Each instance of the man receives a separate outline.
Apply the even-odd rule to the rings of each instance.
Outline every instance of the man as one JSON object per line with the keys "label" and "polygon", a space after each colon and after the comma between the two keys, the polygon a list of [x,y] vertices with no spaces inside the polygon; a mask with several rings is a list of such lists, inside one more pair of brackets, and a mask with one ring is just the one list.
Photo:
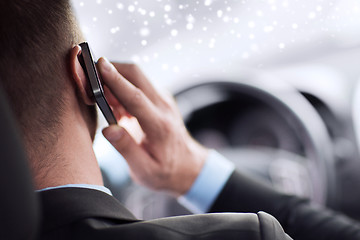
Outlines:
{"label": "man", "polygon": [[[103,185],[101,174],[92,147],[96,126],[96,114],[93,101],[89,92],[89,84],[77,58],[81,50],[77,44],[83,41],[70,7],[68,0],[47,1],[43,0],[5,0],[0,2],[0,75],[1,82],[8,96],[20,127],[42,208],[43,220],[40,238],[47,239],[291,239],[283,231],[276,219],[263,212],[255,214],[234,213],[187,216],[144,221],[138,220],[116,200]],[[256,212],[264,210],[275,216],[290,235],[297,239],[360,239],[360,229],[345,217],[332,218],[332,213],[311,206],[307,201],[279,193],[236,171],[228,164],[222,164],[222,157],[198,144],[187,133],[173,100],[168,95],[159,94],[136,66],[125,64],[111,64],[103,57],[97,64],[106,88],[106,94],[118,120],[128,118],[137,119],[139,126],[137,134],[130,132],[119,126],[111,126],[103,130],[104,135],[127,160],[135,180],[153,189],[166,191],[206,211],[217,212]],[[219,166],[220,180],[215,181],[210,202],[203,204],[197,190],[213,167]]]}

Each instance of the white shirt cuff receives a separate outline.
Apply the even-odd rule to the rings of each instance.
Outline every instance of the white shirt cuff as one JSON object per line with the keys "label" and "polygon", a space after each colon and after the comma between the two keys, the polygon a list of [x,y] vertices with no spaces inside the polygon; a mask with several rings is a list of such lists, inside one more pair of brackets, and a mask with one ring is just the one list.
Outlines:
{"label": "white shirt cuff", "polygon": [[234,170],[234,164],[214,150],[211,150],[207,159],[199,175],[193,184],[190,190],[184,195],[177,198],[178,202],[189,210],[194,213],[204,213],[208,211],[218,196],[228,180],[230,176]]}

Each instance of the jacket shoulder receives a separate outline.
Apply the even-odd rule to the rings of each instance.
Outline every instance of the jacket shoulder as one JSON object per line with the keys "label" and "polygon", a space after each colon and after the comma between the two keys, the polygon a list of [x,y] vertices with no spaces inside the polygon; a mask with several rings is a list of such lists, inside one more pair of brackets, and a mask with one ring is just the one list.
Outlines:
{"label": "jacket shoulder", "polygon": [[122,239],[126,240],[135,239],[160,240],[162,239],[183,240],[191,239],[212,240],[218,239],[225,240],[288,240],[292,239],[285,234],[280,225],[271,215],[261,212],[257,214],[245,213],[219,213],[172,217],[145,221],[127,222],[123,222],[112,219],[108,219],[88,218],[74,224],[58,230],[49,235],[47,239],[61,239],[59,237],[69,239]]}
{"label": "jacket shoulder", "polygon": [[239,240],[243,239],[250,240],[288,240],[287,236],[283,231],[277,220],[268,214],[261,212],[257,214],[247,213],[220,213],[170,217],[144,221],[136,219],[132,214],[113,197],[101,192],[87,189],[72,188],[52,190],[40,193],[42,203],[44,225],[42,230],[41,239],[102,239],[106,240],[115,239],[138,239],[159,240],[163,239],[182,240],[192,239],[210,240],[215,239],[230,240],[235,239]]}

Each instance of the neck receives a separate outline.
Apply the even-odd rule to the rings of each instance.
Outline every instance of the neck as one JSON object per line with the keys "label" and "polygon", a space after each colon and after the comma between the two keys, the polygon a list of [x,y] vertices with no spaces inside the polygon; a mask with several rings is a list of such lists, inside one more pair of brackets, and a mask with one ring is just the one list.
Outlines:
{"label": "neck", "polygon": [[52,146],[53,152],[50,158],[44,159],[39,158],[36,160],[47,162],[46,167],[36,170],[35,171],[35,183],[37,189],[42,189],[48,187],[52,187],[69,184],[82,184],[103,185],[101,173],[92,146],[92,138],[89,132],[88,127],[85,121],[81,121],[81,116],[77,116],[73,114],[73,115],[65,117],[66,124],[64,124],[62,131],[58,140],[56,146]]}

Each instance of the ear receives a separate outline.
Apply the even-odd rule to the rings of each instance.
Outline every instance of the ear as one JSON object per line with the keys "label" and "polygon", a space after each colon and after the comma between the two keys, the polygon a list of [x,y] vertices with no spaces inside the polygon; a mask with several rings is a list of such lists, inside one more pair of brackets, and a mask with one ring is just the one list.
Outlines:
{"label": "ear", "polygon": [[90,105],[94,105],[95,103],[93,99],[90,86],[84,71],[79,61],[78,56],[81,52],[81,48],[78,44],[71,49],[70,56],[70,66],[72,78],[78,91],[81,98],[84,102],[85,104]]}

